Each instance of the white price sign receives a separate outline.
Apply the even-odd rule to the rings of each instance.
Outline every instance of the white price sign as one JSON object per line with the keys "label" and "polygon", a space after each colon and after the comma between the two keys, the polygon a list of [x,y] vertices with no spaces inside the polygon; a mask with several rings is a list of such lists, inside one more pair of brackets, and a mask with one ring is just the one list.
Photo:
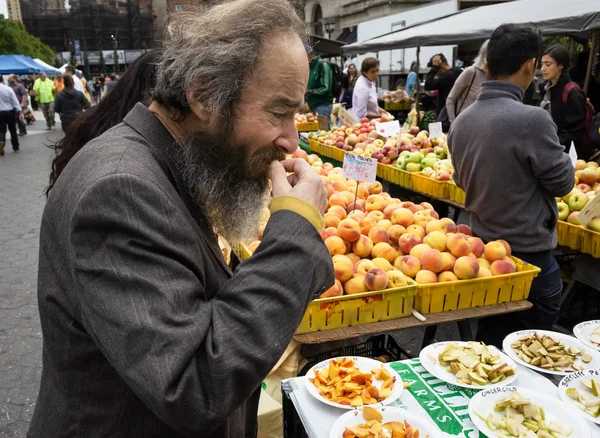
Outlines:
{"label": "white price sign", "polygon": [[375,182],[376,180],[377,164],[377,160],[375,159],[349,153],[346,153],[344,157],[342,177],[358,181]]}
{"label": "white price sign", "polygon": [[386,137],[390,137],[396,135],[400,133],[400,125],[398,120],[394,120],[388,122],[376,123],[376,132],[380,135]]}
{"label": "white price sign", "polygon": [[441,122],[436,122],[434,123],[430,123],[428,127],[429,127],[429,138],[438,138],[443,137],[442,124]]}

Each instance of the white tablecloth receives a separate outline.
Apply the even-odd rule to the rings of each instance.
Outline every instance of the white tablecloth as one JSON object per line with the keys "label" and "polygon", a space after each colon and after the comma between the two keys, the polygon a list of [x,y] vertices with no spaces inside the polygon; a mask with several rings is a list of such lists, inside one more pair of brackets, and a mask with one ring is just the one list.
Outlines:
{"label": "white tablecloth", "polygon": [[[403,379],[411,383],[411,389],[403,391],[401,398],[390,405],[407,409],[430,422],[434,429],[440,430],[439,438],[485,438],[475,428],[468,415],[469,400],[478,391],[456,387],[439,380],[427,372],[420,364],[418,358],[393,363],[392,365]],[[329,432],[337,418],[347,411],[323,404],[311,396],[306,389],[303,376],[284,381],[292,388],[290,397],[310,438],[329,438]],[[552,376],[554,383],[544,376],[519,365],[519,375],[513,385],[532,389],[558,399],[559,397],[556,385],[559,380]],[[593,423],[588,422],[592,431],[592,438],[600,438],[600,428]]]}

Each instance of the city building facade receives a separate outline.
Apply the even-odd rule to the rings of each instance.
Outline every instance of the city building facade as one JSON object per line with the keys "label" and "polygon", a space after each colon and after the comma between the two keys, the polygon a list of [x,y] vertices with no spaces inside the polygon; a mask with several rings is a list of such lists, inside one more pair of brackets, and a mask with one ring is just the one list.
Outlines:
{"label": "city building facade", "polygon": [[7,0],[7,5],[8,17],[9,19],[18,21],[22,21],[22,15],[21,11],[20,2],[19,0]]}

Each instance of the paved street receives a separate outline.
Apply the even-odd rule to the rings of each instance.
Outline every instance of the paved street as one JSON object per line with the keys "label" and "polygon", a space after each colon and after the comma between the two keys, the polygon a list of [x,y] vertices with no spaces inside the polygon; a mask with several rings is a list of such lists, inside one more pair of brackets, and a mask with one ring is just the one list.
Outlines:
{"label": "paved street", "polygon": [[21,152],[14,154],[9,141],[6,147],[6,155],[0,159],[0,253],[2,257],[0,264],[0,437],[25,437],[35,405],[41,374],[42,339],[38,313],[36,289],[37,273],[39,227],[45,199],[42,192],[47,183],[52,153],[44,144],[57,137],[56,133],[46,135],[44,119],[41,113],[36,113],[37,122],[28,127],[29,135],[20,138]]}

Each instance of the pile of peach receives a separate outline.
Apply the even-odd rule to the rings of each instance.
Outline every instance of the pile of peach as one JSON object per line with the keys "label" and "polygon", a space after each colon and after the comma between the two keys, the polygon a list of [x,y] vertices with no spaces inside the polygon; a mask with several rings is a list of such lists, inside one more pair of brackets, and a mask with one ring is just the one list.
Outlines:
{"label": "pile of peach", "polygon": [[473,236],[470,227],[456,224],[449,218],[441,218],[429,203],[416,204],[395,198],[384,192],[380,183],[359,183],[344,179],[341,175],[341,169],[332,168],[323,179],[328,195],[328,209],[325,215],[326,225],[321,234],[332,257],[336,276],[336,284],[321,296],[326,297],[380,290],[407,285],[407,276],[422,284],[463,280],[513,273],[517,268],[510,256],[511,250],[507,242],[499,240],[484,244],[480,238]]}

